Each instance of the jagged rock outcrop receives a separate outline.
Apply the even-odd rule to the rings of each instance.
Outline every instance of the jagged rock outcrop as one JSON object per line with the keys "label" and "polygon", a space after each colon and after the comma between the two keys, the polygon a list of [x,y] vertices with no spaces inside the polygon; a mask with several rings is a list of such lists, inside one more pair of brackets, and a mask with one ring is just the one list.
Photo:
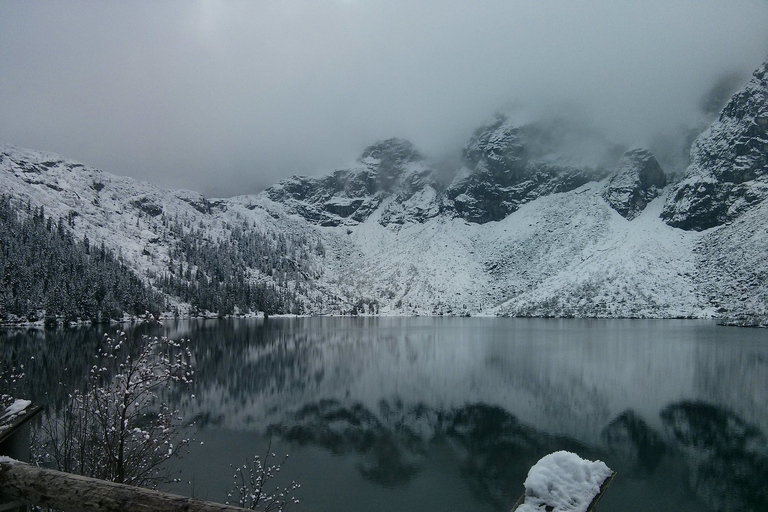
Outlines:
{"label": "jagged rock outcrop", "polygon": [[384,209],[379,220],[380,224],[386,226],[392,224],[403,224],[407,222],[416,222],[421,223],[440,214],[439,195],[433,173],[429,168],[421,171],[412,172],[403,177],[391,200]]}
{"label": "jagged rock outcrop", "polygon": [[670,226],[700,231],[726,223],[741,215],[744,211],[768,197],[768,61],[755,71],[751,80],[742,90],[733,96],[721,112],[717,121],[696,139],[691,150],[691,163],[684,178],[670,195],[661,216]]}
{"label": "jagged rock outcrop", "polygon": [[445,201],[448,209],[470,222],[481,223],[501,220],[524,204],[544,195],[572,190],[598,177],[600,172],[589,166],[561,157],[556,150],[557,142],[550,130],[536,124],[518,124],[499,114],[493,122],[478,129],[463,150],[466,171],[455,180],[445,192]]}
{"label": "jagged rock outcrop", "polygon": [[[357,167],[341,170],[319,178],[297,176],[280,182],[264,191],[270,200],[283,204],[292,213],[298,214],[314,224],[326,226],[352,225],[365,221],[389,196],[395,196],[400,203],[405,203],[423,188],[431,184],[431,171],[423,162],[423,158],[410,142],[400,139],[392,138],[367,147],[359,159]],[[389,217],[395,222],[398,217],[396,211]],[[421,208],[426,212],[430,208]]]}
{"label": "jagged rock outcrop", "polygon": [[628,220],[632,220],[643,211],[649,202],[659,195],[667,182],[666,176],[655,157],[649,150],[642,148],[635,148],[627,151],[619,162],[615,173],[608,182],[603,193],[603,198],[609,203],[611,207]]}

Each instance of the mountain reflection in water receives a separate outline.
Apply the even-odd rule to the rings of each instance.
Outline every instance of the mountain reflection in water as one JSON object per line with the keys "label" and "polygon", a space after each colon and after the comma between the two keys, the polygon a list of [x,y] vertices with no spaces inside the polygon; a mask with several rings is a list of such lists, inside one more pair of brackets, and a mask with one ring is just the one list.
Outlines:
{"label": "mountain reflection in water", "polygon": [[[196,422],[199,437],[207,444],[195,448],[180,466],[194,486],[173,489],[222,501],[230,479],[229,465],[275,444],[291,453],[290,465],[302,481],[302,502],[296,510],[435,510],[439,509],[508,510],[520,494],[528,470],[542,455],[565,448],[587,458],[603,460],[620,474],[600,504],[600,511],[632,510],[766,510],[768,404],[764,397],[768,376],[768,350],[763,331],[726,329],[703,322],[665,321],[366,318],[273,319],[167,322],[164,326],[138,325],[128,335],[163,334],[175,339],[189,338],[196,362],[195,398],[179,396],[179,407]],[[2,330],[0,334],[3,367],[26,362],[26,396],[53,405],[62,399],[56,382],[81,383],[103,331],[97,328],[54,331]]]}
{"label": "mountain reflection in water", "polygon": [[449,445],[458,460],[461,473],[476,496],[501,508],[508,503],[509,497],[518,494],[529,469],[541,456],[555,449],[567,449],[584,453],[590,449],[575,441],[546,434],[520,424],[514,416],[498,407],[481,404],[470,404],[460,409],[444,411],[432,409],[423,404],[406,408],[400,399],[393,403],[382,400],[376,413],[357,403],[347,407],[334,400],[326,400],[319,403],[307,405],[282,423],[268,426],[267,434],[280,436],[287,441],[318,446],[339,455],[354,453],[362,456],[357,468],[363,477],[386,487],[405,486],[427,463],[427,455],[435,444]]}
{"label": "mountain reflection in water", "polygon": [[668,406],[660,413],[665,425],[671,431],[677,446],[682,450],[690,466],[690,484],[700,498],[714,510],[745,510],[768,511],[768,444],[765,434],[756,427],[747,423],[736,415],[725,409],[701,402],[683,402]]}

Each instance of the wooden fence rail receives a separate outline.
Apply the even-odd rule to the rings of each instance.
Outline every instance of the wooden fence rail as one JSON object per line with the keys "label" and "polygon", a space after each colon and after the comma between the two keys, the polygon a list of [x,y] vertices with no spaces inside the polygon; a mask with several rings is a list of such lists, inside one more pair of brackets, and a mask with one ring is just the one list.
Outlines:
{"label": "wooden fence rail", "polygon": [[68,512],[122,512],[126,511],[149,512],[242,512],[247,509],[194,499],[172,494],[85,477],[38,467],[6,457],[0,457],[0,503],[15,502],[57,509]]}

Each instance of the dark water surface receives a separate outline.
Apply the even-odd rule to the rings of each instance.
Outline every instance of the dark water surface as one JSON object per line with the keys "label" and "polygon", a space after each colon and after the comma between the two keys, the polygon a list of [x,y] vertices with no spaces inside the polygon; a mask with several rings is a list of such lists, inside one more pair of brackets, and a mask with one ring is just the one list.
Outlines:
{"label": "dark water surface", "polygon": [[[520,495],[528,469],[543,455],[563,448],[606,463],[619,474],[600,504],[598,511],[768,511],[768,331],[719,327],[705,321],[549,320],[477,318],[272,318],[265,320],[182,321],[136,327],[129,335],[154,334],[190,339],[196,362],[195,398],[180,402],[185,418],[196,421],[195,443],[180,464],[183,482],[171,490],[221,502],[232,485],[232,467],[268,448],[279,455],[291,454],[280,475],[301,482],[294,511],[508,511]],[[28,394],[38,402],[55,400],[55,382],[80,380],[104,331],[93,328],[51,331],[0,330],[4,365],[27,362]]]}

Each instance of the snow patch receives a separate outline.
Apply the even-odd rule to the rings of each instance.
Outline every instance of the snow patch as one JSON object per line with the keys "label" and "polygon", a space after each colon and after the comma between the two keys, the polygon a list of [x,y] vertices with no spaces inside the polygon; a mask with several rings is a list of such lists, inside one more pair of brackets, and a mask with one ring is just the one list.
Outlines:
{"label": "snow patch", "polygon": [[549,512],[586,512],[595,498],[601,491],[602,484],[613,475],[613,471],[602,461],[588,461],[571,452],[559,451],[543,457],[530,469],[525,484],[525,502],[516,508],[516,512],[541,512],[545,510]]}

